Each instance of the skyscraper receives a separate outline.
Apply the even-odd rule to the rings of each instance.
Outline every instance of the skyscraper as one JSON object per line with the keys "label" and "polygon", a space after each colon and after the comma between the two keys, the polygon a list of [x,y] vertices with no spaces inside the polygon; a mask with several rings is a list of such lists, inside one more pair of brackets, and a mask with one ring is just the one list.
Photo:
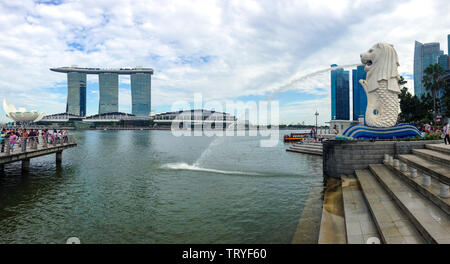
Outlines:
{"label": "skyscraper", "polygon": [[80,116],[86,116],[86,73],[76,72],[67,72],[68,84],[68,95],[67,99],[66,112]]}
{"label": "skyscraper", "polygon": [[364,70],[364,66],[357,66],[357,69],[353,69],[352,72],[352,82],[353,110],[353,120],[357,121],[359,117],[365,117],[365,115],[367,104],[367,97],[363,87],[362,86],[359,82],[359,80],[363,79],[364,81],[366,78],[366,73]]}
{"label": "skyscraper", "polygon": [[[447,46],[448,44],[447,54],[450,55],[450,34],[448,34],[447,37]],[[448,67],[450,68],[450,63]]]}
{"label": "skyscraper", "polygon": [[438,58],[438,63],[444,70],[448,70],[448,55],[444,54],[445,55],[440,55]]}
{"label": "skyscraper", "polygon": [[132,113],[138,116],[149,116],[151,107],[151,74],[153,74],[153,69],[140,67],[132,68],[109,69],[91,68],[80,68],[75,65],[70,67],[65,67],[51,68],[50,70],[57,72],[66,73],[68,78],[68,97],[67,101],[66,112],[81,116],[86,116],[86,74],[94,74],[99,76],[99,114],[118,112],[118,75],[131,75],[132,109]]}
{"label": "skyscraper", "polygon": [[132,105],[132,114],[139,116],[149,116],[151,109],[151,75],[144,73],[131,73],[131,83]]}
{"label": "skyscraper", "polygon": [[423,44],[415,40],[414,63],[414,91],[415,95],[419,97],[423,94],[430,91],[425,91],[422,83],[423,77],[423,72],[425,68],[432,64],[438,63],[438,57],[440,53],[440,44],[436,42],[434,43],[427,43]]}
{"label": "skyscraper", "polygon": [[100,73],[99,76],[99,114],[107,113],[112,112],[118,112],[118,73]]}
{"label": "skyscraper", "polygon": [[[341,68],[337,69],[331,71],[331,101],[332,105],[331,118],[333,120],[350,120],[349,93],[349,71],[345,71],[345,70]],[[332,64],[331,67],[337,66],[336,64]]]}

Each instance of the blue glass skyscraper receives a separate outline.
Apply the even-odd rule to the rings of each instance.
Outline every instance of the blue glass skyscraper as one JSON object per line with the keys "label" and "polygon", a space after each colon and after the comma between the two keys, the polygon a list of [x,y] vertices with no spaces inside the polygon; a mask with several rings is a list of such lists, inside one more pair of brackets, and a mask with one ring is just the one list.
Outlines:
{"label": "blue glass skyscraper", "polygon": [[444,54],[438,57],[438,63],[444,70],[448,70],[448,55]]}
{"label": "blue glass skyscraper", "polygon": [[365,115],[367,104],[367,97],[363,87],[362,86],[359,82],[359,80],[363,79],[364,81],[366,78],[366,73],[364,70],[364,66],[357,66],[357,69],[353,69],[352,72],[352,80],[353,112],[353,120],[357,121],[359,117],[365,117]]}
{"label": "blue glass skyscraper", "polygon": [[[349,71],[345,71],[345,70],[341,68],[337,69],[331,71],[331,105],[332,103],[331,118],[333,120],[350,120],[349,93]],[[338,65],[334,64],[330,66],[333,67]]]}
{"label": "blue glass skyscraper", "polygon": [[423,44],[417,41],[415,42],[414,61],[414,91],[415,95],[419,97],[419,99],[422,94],[430,92],[424,90],[423,84],[422,82],[424,69],[428,67],[431,63],[432,64],[438,63],[438,57],[440,53],[440,43],[427,43]]}

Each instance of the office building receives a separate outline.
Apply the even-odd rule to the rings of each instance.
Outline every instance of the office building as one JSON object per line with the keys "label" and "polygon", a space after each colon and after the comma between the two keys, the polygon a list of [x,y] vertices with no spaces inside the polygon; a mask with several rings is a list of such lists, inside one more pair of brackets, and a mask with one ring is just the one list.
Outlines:
{"label": "office building", "polygon": [[423,44],[417,41],[415,42],[414,59],[414,94],[420,98],[422,94],[430,92],[425,90],[422,82],[423,78],[424,70],[431,64],[438,63],[438,59],[440,52],[440,44],[436,42],[434,43],[427,43]]}
{"label": "office building", "polygon": [[367,105],[367,97],[363,87],[362,86],[359,82],[359,80],[365,80],[366,78],[366,73],[364,70],[364,66],[357,66],[357,68],[352,70],[352,90],[353,116],[353,120],[357,122],[359,118],[364,118],[365,116],[366,109]]}
{"label": "office building", "polygon": [[448,55],[444,54],[445,55],[440,55],[438,58],[438,63],[446,72],[449,68],[448,66],[449,62],[448,59]]}
{"label": "office building", "polygon": [[132,114],[139,116],[149,116],[151,109],[151,75],[144,73],[132,73],[130,79],[131,77],[131,84],[132,106]]}
{"label": "office building", "polygon": [[66,112],[81,116],[85,116],[86,112],[86,73],[80,72],[67,72],[68,87],[66,111]]}
{"label": "office building", "polygon": [[115,112],[119,112],[118,105],[118,73],[99,73],[99,109],[98,113],[101,114]]}
{"label": "office building", "polygon": [[[333,120],[350,120],[349,93],[349,71],[345,71],[343,68],[339,68],[331,71],[331,101],[332,105],[331,118]],[[335,67],[338,65],[334,64],[330,67]]]}

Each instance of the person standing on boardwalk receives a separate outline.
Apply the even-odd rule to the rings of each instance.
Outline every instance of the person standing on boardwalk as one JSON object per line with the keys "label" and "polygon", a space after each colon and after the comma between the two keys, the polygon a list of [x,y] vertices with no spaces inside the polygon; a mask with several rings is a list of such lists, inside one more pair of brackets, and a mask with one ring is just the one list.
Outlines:
{"label": "person standing on boardwalk", "polygon": [[21,136],[22,144],[24,144],[24,150],[26,150],[27,145],[28,135],[29,135],[26,129],[24,129]]}
{"label": "person standing on boardwalk", "polygon": [[3,148],[5,148],[6,134],[7,133],[6,129],[3,128],[0,135],[1,137],[1,153],[3,153],[5,149]]}
{"label": "person standing on boardwalk", "polygon": [[450,139],[449,135],[450,131],[449,132],[450,128],[450,124],[448,123],[447,123],[443,126],[443,130],[442,135],[443,133],[444,143],[447,144],[445,145],[450,144]]}
{"label": "person standing on boardwalk", "polygon": [[9,141],[11,152],[15,151],[14,150],[14,145],[15,145],[17,141],[17,137],[14,133],[10,133],[12,134],[9,137]]}

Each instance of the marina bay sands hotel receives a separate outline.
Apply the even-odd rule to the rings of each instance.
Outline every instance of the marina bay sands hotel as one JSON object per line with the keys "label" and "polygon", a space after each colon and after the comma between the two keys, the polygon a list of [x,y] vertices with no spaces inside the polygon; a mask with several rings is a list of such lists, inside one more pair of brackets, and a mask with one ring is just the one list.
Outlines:
{"label": "marina bay sands hotel", "polygon": [[97,74],[99,77],[99,114],[118,112],[118,89],[119,75],[130,75],[131,84],[132,112],[135,116],[149,116],[151,109],[151,76],[153,73],[153,69],[140,67],[132,68],[109,69],[91,68],[80,68],[76,66],[53,68],[49,70],[67,74],[68,86],[68,95],[67,99],[66,112],[72,114],[82,117],[86,116],[86,78],[87,74]]}

